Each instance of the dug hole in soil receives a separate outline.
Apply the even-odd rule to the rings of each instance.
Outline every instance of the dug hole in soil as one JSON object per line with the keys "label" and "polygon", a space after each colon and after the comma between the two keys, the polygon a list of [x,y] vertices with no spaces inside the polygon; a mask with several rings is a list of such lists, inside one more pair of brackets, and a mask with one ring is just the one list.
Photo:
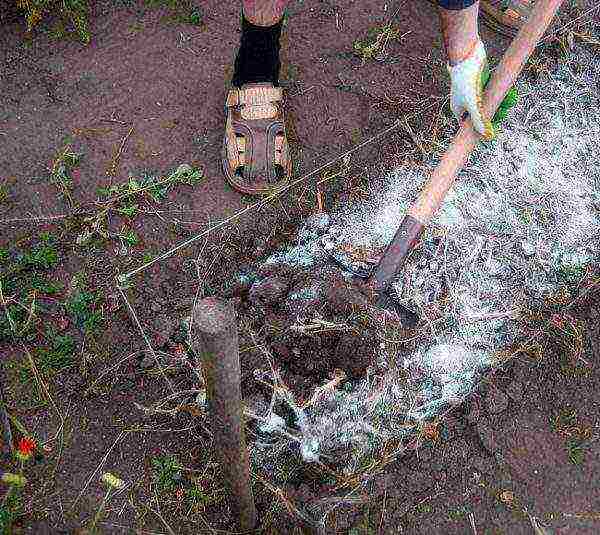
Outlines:
{"label": "dug hole in soil", "polygon": [[[254,258],[255,271],[250,267],[231,274],[231,287],[225,289],[223,296],[238,298],[242,324],[250,321],[249,327],[254,330],[264,330],[267,342],[277,360],[285,369],[285,376],[295,394],[304,397],[311,388],[334,376],[337,369],[355,379],[364,375],[368,367],[374,364],[374,356],[379,348],[380,342],[368,317],[369,303],[367,291],[358,284],[350,281],[333,265],[302,268],[300,264],[294,267],[276,259],[264,263],[264,258]],[[322,213],[309,218],[299,231],[298,241],[302,244],[311,239],[319,239],[329,228],[329,215]]]}

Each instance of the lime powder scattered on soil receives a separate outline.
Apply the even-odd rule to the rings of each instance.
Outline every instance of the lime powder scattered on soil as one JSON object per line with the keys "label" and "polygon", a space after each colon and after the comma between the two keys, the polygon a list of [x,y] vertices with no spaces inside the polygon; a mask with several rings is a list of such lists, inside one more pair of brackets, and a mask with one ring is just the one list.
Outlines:
{"label": "lime powder scattered on soil", "polygon": [[[404,304],[424,318],[443,318],[428,326],[428,342],[401,363],[410,372],[408,385],[400,381],[391,371],[382,377],[367,377],[352,391],[332,389],[306,411],[294,406],[300,429],[300,451],[306,461],[317,461],[321,455],[347,450],[347,471],[352,472],[363,457],[390,438],[399,438],[408,431],[401,425],[407,414],[415,420],[432,417],[449,404],[459,402],[473,390],[479,377],[493,362],[494,353],[511,343],[519,333],[518,311],[523,304],[536,302],[582,274],[582,268],[598,259],[600,232],[600,165],[597,160],[600,143],[600,58],[580,51],[566,59],[554,72],[533,84],[519,82],[520,102],[506,121],[496,142],[479,145],[456,183],[445,204],[424,236],[422,246],[406,265],[401,282],[396,287]],[[437,162],[432,160],[425,166],[404,166],[372,180],[371,201],[362,202],[333,217],[342,243],[373,250],[381,249],[391,240],[410,202],[414,199]],[[304,267],[323,262],[323,256],[319,248],[300,246],[270,259]],[[257,444],[254,452],[264,464],[273,453],[273,447]],[[449,298],[441,301],[444,289]],[[448,142],[453,132],[445,131]],[[295,405],[289,398],[284,402]]]}

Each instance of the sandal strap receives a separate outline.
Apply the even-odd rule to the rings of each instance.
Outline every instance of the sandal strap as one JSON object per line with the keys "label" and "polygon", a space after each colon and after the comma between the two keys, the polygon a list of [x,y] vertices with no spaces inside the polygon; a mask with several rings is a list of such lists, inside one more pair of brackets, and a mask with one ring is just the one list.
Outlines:
{"label": "sandal strap", "polygon": [[[285,128],[283,118],[283,90],[270,84],[257,84],[245,84],[240,88],[231,88],[228,93],[226,102],[227,120],[223,151],[223,166],[228,181],[238,190],[256,193],[268,190],[271,186],[275,187],[280,181],[275,166],[280,165],[289,175],[290,169],[289,149],[285,134]],[[243,177],[236,176],[235,171],[239,167],[243,167]]]}
{"label": "sandal strap", "polygon": [[525,21],[529,19],[536,0],[480,0],[479,8],[482,20],[492,29],[511,39],[522,27]]}
{"label": "sandal strap", "polygon": [[525,19],[530,15],[534,5],[534,0],[482,0],[482,8],[489,11],[509,17],[515,20]]}
{"label": "sandal strap", "polygon": [[278,115],[279,111],[276,103],[282,100],[283,97],[281,88],[263,84],[257,85],[248,84],[240,88],[232,88],[228,93],[226,107],[239,107],[241,117],[246,120],[250,120],[273,119]]}
{"label": "sandal strap", "polygon": [[506,15],[518,20],[519,19],[527,19],[531,12],[532,8],[532,4],[531,2],[516,0],[510,0],[508,7],[503,11]]}

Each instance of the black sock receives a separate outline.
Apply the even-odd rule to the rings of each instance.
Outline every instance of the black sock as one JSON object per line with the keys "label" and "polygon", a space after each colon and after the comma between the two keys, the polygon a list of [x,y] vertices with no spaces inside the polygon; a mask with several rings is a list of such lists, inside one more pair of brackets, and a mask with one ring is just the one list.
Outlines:
{"label": "black sock", "polygon": [[280,47],[280,38],[282,26],[282,20],[272,26],[265,27],[253,25],[242,15],[242,30],[240,46],[236,57],[232,84],[238,88],[247,83],[269,82],[277,86],[279,82],[280,61],[279,57]]}

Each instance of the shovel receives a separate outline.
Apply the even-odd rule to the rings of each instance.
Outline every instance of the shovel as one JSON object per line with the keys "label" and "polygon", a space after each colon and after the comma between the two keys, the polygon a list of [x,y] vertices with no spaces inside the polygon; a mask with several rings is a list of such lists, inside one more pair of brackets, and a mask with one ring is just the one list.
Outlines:
{"label": "shovel", "polygon": [[[473,127],[468,117],[462,124],[452,143],[417,198],[407,212],[392,240],[379,261],[375,271],[366,281],[367,288],[375,293],[376,305],[385,311],[397,316],[405,315],[394,303],[390,288],[391,284],[403,267],[408,256],[418,242],[424,230],[442,204],[458,173],[462,169],[478,142],[480,137]],[[484,111],[489,117],[493,116],[506,94],[513,85],[530,55],[533,51],[564,0],[536,0],[534,9],[524,25],[515,37],[498,66],[492,75],[483,96]]]}

